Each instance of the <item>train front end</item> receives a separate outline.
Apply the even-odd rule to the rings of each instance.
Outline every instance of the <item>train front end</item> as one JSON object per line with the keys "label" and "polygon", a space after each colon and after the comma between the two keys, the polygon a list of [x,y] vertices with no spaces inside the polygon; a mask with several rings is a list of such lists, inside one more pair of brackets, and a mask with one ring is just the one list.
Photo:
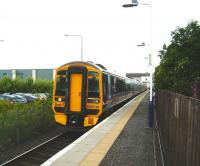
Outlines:
{"label": "train front end", "polygon": [[55,121],[60,124],[65,126],[72,127],[87,127],[95,125],[97,122],[99,117],[102,113],[102,72],[94,65],[90,63],[82,62],[74,62],[66,64],[60,67],[56,70],[56,74],[54,82],[54,87],[53,102],[52,106],[54,113]]}

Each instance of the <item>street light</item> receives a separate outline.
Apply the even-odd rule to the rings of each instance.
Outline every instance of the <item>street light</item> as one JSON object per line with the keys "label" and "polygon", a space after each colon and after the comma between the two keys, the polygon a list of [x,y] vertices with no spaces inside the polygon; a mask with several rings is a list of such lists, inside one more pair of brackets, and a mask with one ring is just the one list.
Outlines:
{"label": "street light", "polygon": [[143,5],[150,6],[152,5],[149,3],[138,3],[137,0],[132,0],[132,3],[128,4],[121,5],[123,6],[121,7],[127,8],[131,7],[135,7],[139,5]]}
{"label": "street light", "polygon": [[122,5],[122,7],[127,8],[131,7],[138,6],[138,4],[137,0],[132,0],[132,3],[130,4],[126,4]]}
{"label": "street light", "polygon": [[145,46],[146,45],[143,41],[142,43],[137,45],[139,47]]}
{"label": "street light", "polygon": [[[137,47],[149,47],[152,46],[143,42],[142,43],[137,45]],[[152,58],[150,53],[149,56],[149,61],[148,65],[151,66],[152,64]],[[146,59],[146,58],[145,57],[145,59]]]}
{"label": "street light", "polygon": [[[149,57],[150,74],[150,95],[149,104],[148,119],[149,123],[148,121],[149,127],[153,127],[153,104],[152,97],[153,99],[152,86],[152,11],[151,9],[150,24],[150,36],[151,44],[150,42],[151,51]],[[121,5],[126,8],[129,7],[134,7],[140,5],[145,5],[151,7],[152,7],[152,4],[146,3],[138,3],[137,0],[132,0],[132,4],[129,4]],[[145,46],[145,43],[144,42],[139,45],[136,46]]]}
{"label": "street light", "polygon": [[[149,56],[149,57],[145,57],[145,59],[148,59],[149,58],[149,63],[148,64],[150,68],[151,71],[152,59],[152,57],[150,53]],[[143,42],[142,43],[137,45],[139,47],[149,47],[152,46]],[[150,71],[150,81],[152,80],[151,73]],[[150,87],[150,82],[149,84]],[[151,101],[151,100],[150,99],[150,101]]]}
{"label": "street light", "polygon": [[80,37],[81,41],[81,61],[83,61],[83,39],[82,35],[76,35],[68,34],[63,35],[67,37],[70,36]]}

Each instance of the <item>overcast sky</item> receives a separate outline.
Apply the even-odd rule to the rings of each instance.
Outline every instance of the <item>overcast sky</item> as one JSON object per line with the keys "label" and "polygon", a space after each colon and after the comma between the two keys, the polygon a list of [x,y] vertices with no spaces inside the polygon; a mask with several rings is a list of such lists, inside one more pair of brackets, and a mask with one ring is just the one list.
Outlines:
{"label": "overcast sky", "polygon": [[[152,3],[152,7],[142,5],[132,8],[122,8],[122,5],[131,2],[131,0],[0,0],[0,39],[5,41],[0,43],[0,69],[45,68],[56,68],[68,62],[76,60],[80,60],[81,54],[80,37],[70,36],[66,37],[65,34],[79,35],[83,35],[83,59],[87,61],[92,61],[103,64],[107,67],[120,73],[125,72],[146,72],[149,70],[148,65],[148,59],[146,59],[151,51],[151,35],[152,37],[153,63],[155,67],[159,62],[157,56],[159,51],[164,43],[168,44],[171,39],[170,33],[178,26],[182,27],[186,25],[191,19],[200,21],[200,14],[199,10],[200,4],[200,0],[155,0],[151,1],[145,0],[138,0],[139,3]],[[147,43],[147,47],[137,47],[136,45],[143,42]],[[151,10],[152,12],[152,32],[151,29]]]}

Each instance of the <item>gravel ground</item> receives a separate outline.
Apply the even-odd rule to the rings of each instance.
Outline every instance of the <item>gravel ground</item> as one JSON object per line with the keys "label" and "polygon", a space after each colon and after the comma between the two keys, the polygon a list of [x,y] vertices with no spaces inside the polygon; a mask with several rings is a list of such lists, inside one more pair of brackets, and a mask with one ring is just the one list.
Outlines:
{"label": "gravel ground", "polygon": [[153,138],[153,130],[149,128],[148,129],[147,122],[148,100],[149,100],[148,95],[147,95],[141,103],[138,108],[134,114],[130,119],[123,130],[110,149],[101,163],[100,166],[123,166],[121,165],[128,166],[154,166],[155,162],[154,161]]}
{"label": "gravel ground", "polygon": [[32,138],[25,142],[15,146],[9,148],[9,149],[3,151],[0,151],[0,165],[6,161],[11,159],[17,156],[34,147],[53,137],[58,135],[59,134],[64,131],[64,128],[60,126],[57,126],[53,129],[52,129],[45,133],[35,136],[37,137]]}

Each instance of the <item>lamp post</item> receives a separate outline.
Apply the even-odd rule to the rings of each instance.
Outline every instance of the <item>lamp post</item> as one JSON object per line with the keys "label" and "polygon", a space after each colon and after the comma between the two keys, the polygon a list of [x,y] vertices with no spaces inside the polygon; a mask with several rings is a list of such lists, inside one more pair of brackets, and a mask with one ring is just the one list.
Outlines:
{"label": "lamp post", "polygon": [[68,34],[63,35],[67,37],[69,36],[80,37],[81,41],[81,61],[83,61],[83,39],[82,35],[76,35]]}
{"label": "lamp post", "polygon": [[[149,57],[149,63],[148,64],[150,68],[149,71],[150,69],[150,79],[149,83],[150,93],[150,108],[151,110],[153,106],[152,99],[153,94],[152,91],[152,72],[153,74],[152,69],[152,55],[150,52]],[[150,46],[151,48],[151,45],[148,45],[144,43],[139,44],[136,46],[140,47],[145,47],[146,45],[146,47]]]}
{"label": "lamp post", "polygon": [[121,7],[127,8],[131,7],[135,7],[139,5],[144,5],[151,6],[151,4],[149,3],[138,3],[138,1],[136,0],[132,0],[132,3],[128,4],[121,5],[123,6]]}
{"label": "lamp post", "polygon": [[[121,6],[126,8],[131,7],[135,7],[139,5],[145,5],[151,7],[150,16],[150,43],[151,41],[150,45],[151,49],[149,57],[150,74],[150,94],[149,103],[148,118],[148,123],[149,127],[153,128],[153,103],[152,98],[153,100],[152,84],[152,4],[148,3],[138,3],[137,0],[132,0],[132,3],[130,4],[125,4]],[[139,45],[136,46],[146,46],[144,42]]]}
{"label": "lamp post", "polygon": [[121,7],[127,8],[137,6],[138,4],[137,0],[132,0],[132,3],[128,4],[121,5],[123,6]]}

